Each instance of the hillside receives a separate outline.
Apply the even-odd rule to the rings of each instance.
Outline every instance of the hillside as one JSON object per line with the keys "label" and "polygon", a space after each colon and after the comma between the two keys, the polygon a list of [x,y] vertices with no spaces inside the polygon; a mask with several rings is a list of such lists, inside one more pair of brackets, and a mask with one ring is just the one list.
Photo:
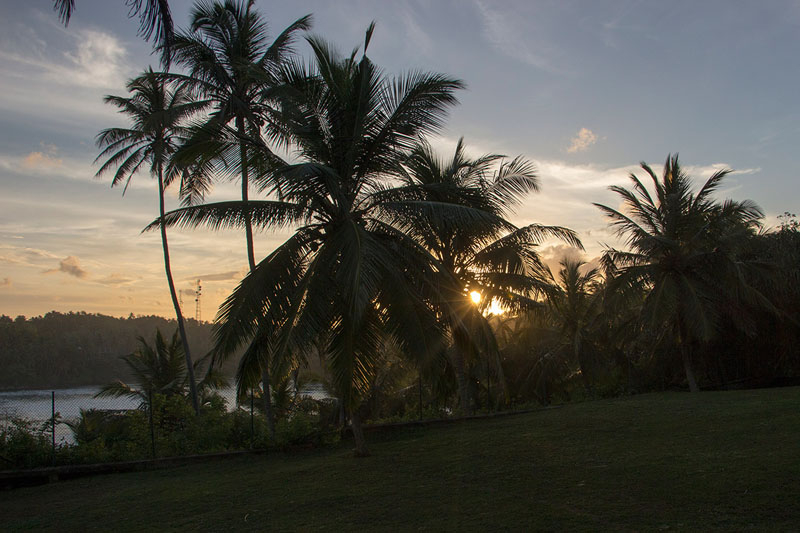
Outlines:
{"label": "hillside", "polygon": [[[88,385],[100,385],[119,379],[127,379],[128,372],[120,356],[130,353],[138,347],[137,337],[142,336],[152,344],[157,328],[167,335],[172,335],[177,326],[175,321],[156,316],[131,316],[127,318],[118,318],[99,314],[51,312],[34,318],[0,316],[0,390],[11,389],[61,388]],[[189,319],[187,323],[187,331],[195,360],[210,350],[211,324]]]}

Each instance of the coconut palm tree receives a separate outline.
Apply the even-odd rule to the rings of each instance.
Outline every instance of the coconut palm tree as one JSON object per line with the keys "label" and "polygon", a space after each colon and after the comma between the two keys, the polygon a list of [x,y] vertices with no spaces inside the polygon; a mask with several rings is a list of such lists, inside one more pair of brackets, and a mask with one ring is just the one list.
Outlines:
{"label": "coconut palm tree", "polygon": [[401,230],[399,220],[433,213],[467,222],[488,217],[482,212],[425,200],[410,200],[391,186],[391,172],[407,157],[417,137],[438,130],[462,83],[442,75],[414,72],[392,79],[381,72],[366,54],[374,25],[367,30],[363,55],[340,56],[330,44],[316,37],[307,38],[314,54],[311,67],[294,62],[286,70],[280,110],[266,126],[271,134],[293,144],[297,162],[283,165],[271,175],[272,191],[280,195],[277,200],[185,207],[168,215],[169,224],[243,227],[248,214],[256,226],[277,227],[299,224],[293,235],[255,266],[223,304],[217,318],[216,349],[219,354],[230,354],[242,344],[251,343],[240,365],[239,382],[246,381],[255,366],[247,361],[263,349],[274,359],[301,352],[322,337],[336,391],[349,412],[358,455],[367,454],[358,408],[375,369],[376,357],[386,334],[393,335],[407,353],[424,350],[429,337],[425,302],[417,296],[434,271],[428,253]]}
{"label": "coconut palm tree", "polygon": [[[238,174],[241,182],[242,203],[249,201],[251,163],[257,155],[247,153],[253,141],[258,143],[267,107],[263,94],[277,83],[280,71],[293,52],[292,45],[297,33],[310,29],[311,15],[302,17],[289,26],[268,46],[267,25],[258,12],[252,9],[252,2],[227,1],[198,2],[192,10],[190,31],[176,34],[173,50],[174,61],[188,70],[188,75],[172,76],[212,102],[212,109],[207,120],[196,128],[179,155],[184,162],[195,163],[200,160],[205,168],[217,175]],[[245,213],[245,227],[248,262],[252,270],[255,266],[252,224]],[[194,183],[187,184],[187,192],[207,191],[211,172],[195,176]],[[201,195],[190,198],[190,203],[203,199]]]}
{"label": "coconut palm tree", "polygon": [[106,159],[96,174],[99,176],[114,171],[112,186],[124,184],[123,195],[133,176],[144,166],[158,181],[159,213],[158,225],[160,229],[166,276],[183,346],[193,407],[198,413],[199,405],[193,372],[192,360],[180,305],[172,276],[166,227],[164,223],[165,205],[164,190],[176,178],[175,173],[164,172],[180,142],[185,138],[186,130],[182,124],[187,118],[200,111],[207,105],[206,101],[192,99],[186,89],[179,87],[171,88],[164,80],[163,76],[148,69],[145,73],[129,82],[127,87],[131,97],[105,96],[105,102],[115,106],[131,121],[129,128],[108,128],[99,133],[96,140],[97,144],[102,150],[95,162]]}
{"label": "coconut palm tree", "polygon": [[[183,182],[182,192],[187,204],[197,203],[208,189],[211,176],[239,175],[243,205],[247,206],[251,184],[251,173],[259,160],[271,154],[259,139],[267,104],[263,93],[276,84],[280,70],[292,53],[292,45],[297,33],[310,28],[311,15],[297,19],[269,45],[265,20],[252,7],[253,1],[198,2],[192,10],[190,32],[179,33],[175,39],[173,50],[176,63],[186,68],[189,74],[173,76],[214,103],[207,120],[196,127],[177,158],[205,171],[192,173],[192,179]],[[263,401],[270,434],[274,436],[275,424],[271,407],[269,364],[265,361],[262,365]],[[245,208],[244,223],[248,263],[251,271],[256,266],[251,215]],[[254,141],[259,149],[258,154],[250,148]]]}
{"label": "coconut palm tree", "polygon": [[691,178],[680,167],[677,155],[667,157],[660,180],[648,165],[641,163],[642,168],[652,181],[654,195],[635,174],[631,174],[632,190],[619,186],[609,187],[623,199],[623,207],[618,209],[594,203],[609,218],[618,235],[625,237],[630,251],[622,251],[609,247],[604,254],[604,260],[611,276],[611,290],[622,290],[628,287],[644,287],[647,293],[643,306],[643,317],[649,325],[677,346],[690,390],[699,391],[694,370],[693,346],[707,341],[715,334],[722,303],[729,297],[769,306],[764,297],[747,283],[742,271],[748,267],[738,254],[742,240],[759,227],[763,213],[753,201],[717,201],[712,197],[731,170],[716,171],[704,184],[696,194],[692,192]]}
{"label": "coconut palm tree", "polygon": [[439,290],[432,297],[432,304],[450,332],[454,344],[450,354],[459,387],[460,407],[465,412],[471,411],[467,365],[481,354],[485,357],[497,354],[495,337],[483,313],[492,301],[498,302],[508,309],[515,310],[536,304],[530,297],[545,287],[543,266],[534,248],[544,238],[558,238],[578,247],[582,247],[575,233],[563,227],[532,224],[518,229],[505,218],[530,192],[538,191],[539,185],[533,164],[521,157],[506,162],[500,154],[488,154],[474,159],[468,158],[461,138],[451,159],[440,160],[429,144],[422,142],[416,145],[410,156],[400,167],[398,174],[409,197],[454,204],[481,211],[485,216],[468,224],[431,213],[426,217],[413,217],[405,221],[409,234],[413,236],[432,254],[440,268]]}
{"label": "coconut palm tree", "polygon": [[548,289],[546,315],[558,332],[557,339],[558,349],[568,354],[568,358],[576,363],[580,371],[584,386],[588,391],[591,387],[593,371],[599,350],[593,338],[596,320],[601,309],[601,275],[598,267],[588,267],[585,261],[567,257],[561,260],[557,279],[551,273],[552,289]]}
{"label": "coconut palm tree", "polygon": [[[138,337],[140,347],[130,354],[121,357],[131,373],[133,384],[128,384],[119,380],[105,386],[94,397],[127,397],[140,400],[142,404],[148,404],[152,394],[161,394],[167,396],[183,396],[191,383],[190,374],[183,351],[183,346],[177,330],[169,341],[164,338],[160,330],[156,330],[155,344],[151,346],[144,337]],[[225,380],[220,372],[210,370],[199,384],[200,390],[213,390],[225,385]]]}

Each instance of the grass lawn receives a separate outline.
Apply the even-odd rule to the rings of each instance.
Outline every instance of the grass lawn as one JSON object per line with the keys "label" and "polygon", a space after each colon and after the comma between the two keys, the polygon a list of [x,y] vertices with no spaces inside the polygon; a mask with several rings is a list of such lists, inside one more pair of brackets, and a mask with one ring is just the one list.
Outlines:
{"label": "grass lawn", "polygon": [[101,476],[0,493],[0,529],[100,530],[105,531],[138,530],[331,530],[637,530],[797,530],[800,526],[800,388],[751,391],[655,394],[583,403],[522,415],[404,431],[370,440],[372,457],[356,460],[346,445],[328,450],[286,455],[244,457],[158,471]]}

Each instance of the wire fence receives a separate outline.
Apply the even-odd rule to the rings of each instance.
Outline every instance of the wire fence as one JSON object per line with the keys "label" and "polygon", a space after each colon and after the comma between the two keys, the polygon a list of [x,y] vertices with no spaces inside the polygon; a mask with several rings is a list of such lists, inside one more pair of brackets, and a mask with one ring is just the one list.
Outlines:
{"label": "wire fence", "polygon": [[269,435],[259,400],[254,393],[238,402],[234,388],[221,388],[207,399],[198,417],[185,397],[144,394],[138,397],[96,397],[100,389],[90,387],[66,389],[0,392],[0,470],[6,470],[54,465],[120,461],[249,449],[302,440],[320,429],[325,407],[332,412],[332,402],[321,387],[312,386],[295,393],[291,399],[292,416],[279,427],[280,436]]}

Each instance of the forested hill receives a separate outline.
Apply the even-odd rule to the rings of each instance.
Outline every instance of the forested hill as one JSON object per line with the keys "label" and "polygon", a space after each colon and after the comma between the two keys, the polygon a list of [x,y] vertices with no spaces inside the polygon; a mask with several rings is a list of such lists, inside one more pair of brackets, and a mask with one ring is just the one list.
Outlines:
{"label": "forested hill", "polygon": [[[151,345],[159,328],[165,336],[171,336],[177,328],[176,321],[156,316],[133,316],[118,318],[97,314],[51,312],[34,318],[0,316],[0,389],[59,388],[87,385],[102,385],[118,379],[127,379],[129,374],[120,356],[130,353],[138,347],[137,336],[143,336]],[[195,360],[209,352],[212,325],[189,319],[186,324],[192,355]]]}

